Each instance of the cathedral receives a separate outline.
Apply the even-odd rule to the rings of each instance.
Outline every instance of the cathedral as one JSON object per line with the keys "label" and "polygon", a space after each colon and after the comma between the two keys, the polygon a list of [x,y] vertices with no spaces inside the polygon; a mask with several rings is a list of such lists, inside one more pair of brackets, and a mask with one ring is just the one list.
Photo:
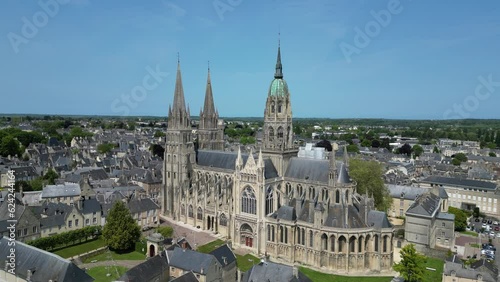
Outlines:
{"label": "cathedral", "polygon": [[210,69],[208,73],[204,104],[201,111],[198,131],[194,134],[191,127],[190,112],[185,103],[180,66],[178,62],[173,104],[169,106],[163,172],[163,188],[161,198],[162,214],[175,220],[218,233],[231,240],[233,247],[245,248],[260,256],[267,256],[272,260],[288,264],[298,264],[324,271],[353,274],[390,272],[393,262],[393,229],[385,213],[375,210],[373,198],[357,193],[356,185],[350,178],[348,173],[349,161],[345,152],[343,161],[335,160],[336,143],[333,151],[322,158],[299,157],[299,149],[293,142],[291,95],[283,75],[280,48],[279,46],[274,76],[269,88],[264,113],[263,136],[259,151],[246,153],[224,151],[224,124],[220,119],[213,100]]}

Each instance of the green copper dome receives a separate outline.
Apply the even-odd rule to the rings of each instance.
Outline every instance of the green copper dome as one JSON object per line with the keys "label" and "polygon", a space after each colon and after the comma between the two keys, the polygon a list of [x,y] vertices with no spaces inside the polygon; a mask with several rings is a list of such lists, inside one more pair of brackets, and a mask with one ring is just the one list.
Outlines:
{"label": "green copper dome", "polygon": [[275,78],[272,82],[269,91],[269,96],[286,97],[289,93],[287,84],[285,80],[280,78]]}

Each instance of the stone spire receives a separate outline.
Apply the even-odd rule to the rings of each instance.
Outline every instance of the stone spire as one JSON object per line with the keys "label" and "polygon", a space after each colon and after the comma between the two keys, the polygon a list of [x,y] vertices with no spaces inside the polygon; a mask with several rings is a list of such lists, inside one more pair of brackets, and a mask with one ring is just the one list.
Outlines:
{"label": "stone spire", "polygon": [[344,147],[344,155],[343,153],[344,157],[343,155],[344,159],[344,164],[347,168],[349,165],[349,157],[347,149],[347,145],[345,146]]}
{"label": "stone spire", "polygon": [[186,110],[186,103],[185,103],[181,72],[180,67],[180,63],[178,59],[176,79],[173,104],[169,108],[168,127],[172,129],[185,129],[190,128],[190,117],[189,110],[190,109]]}
{"label": "stone spire", "polygon": [[257,167],[262,168],[264,168],[264,163],[262,153],[262,149],[260,149],[258,156]]}
{"label": "stone spire", "polygon": [[205,98],[203,110],[203,114],[208,117],[211,117],[216,113],[213,98],[212,88],[211,83],[210,68],[208,68],[208,71],[206,89]]}
{"label": "stone spire", "polygon": [[178,61],[177,71],[176,78],[175,89],[174,93],[173,110],[174,113],[185,112],[186,110],[184,95],[183,88],[181,72],[180,67],[180,62]]}
{"label": "stone spire", "polygon": [[241,153],[241,149],[238,145],[238,153],[236,161],[236,165],[237,169],[241,169],[243,166],[243,159]]}
{"label": "stone spire", "polygon": [[282,67],[281,59],[280,48],[280,42],[279,40],[278,48],[278,52],[276,66],[276,71],[274,77],[274,78],[281,79],[283,78]]}

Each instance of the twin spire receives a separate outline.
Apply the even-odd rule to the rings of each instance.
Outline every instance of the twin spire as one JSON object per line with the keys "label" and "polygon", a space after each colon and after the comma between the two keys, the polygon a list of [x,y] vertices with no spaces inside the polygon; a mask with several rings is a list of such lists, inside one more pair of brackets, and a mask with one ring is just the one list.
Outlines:
{"label": "twin spire", "polygon": [[[174,128],[190,128],[190,114],[189,105],[186,111],[186,105],[184,95],[180,65],[180,60],[178,55],[178,64],[177,68],[175,88],[174,93],[174,98],[173,105],[169,107],[169,127]],[[210,74],[210,67],[208,67],[208,73],[206,90],[204,106],[203,112],[205,116],[213,116],[217,113],[214,105]]]}

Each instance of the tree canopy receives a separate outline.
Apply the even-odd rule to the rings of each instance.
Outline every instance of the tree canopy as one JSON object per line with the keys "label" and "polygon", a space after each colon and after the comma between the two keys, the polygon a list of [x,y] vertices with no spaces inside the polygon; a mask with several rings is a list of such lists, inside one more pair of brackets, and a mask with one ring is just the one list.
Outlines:
{"label": "tree canopy", "polygon": [[400,253],[401,257],[401,261],[393,265],[393,269],[397,272],[408,282],[416,282],[423,281],[425,272],[425,265],[427,261],[427,257],[417,252],[413,244],[408,244],[401,249]]}
{"label": "tree canopy", "polygon": [[465,230],[467,226],[467,214],[462,210],[457,208],[451,207],[448,208],[448,213],[454,214],[455,215],[455,219],[454,223],[455,227],[455,231],[465,231]]}
{"label": "tree canopy", "polygon": [[368,190],[368,194],[374,198],[375,206],[379,211],[387,211],[390,207],[392,203],[392,199],[390,196],[389,191],[382,178],[383,173],[383,169],[381,164],[375,161],[364,161],[356,158],[350,160],[349,167],[349,173],[352,179],[357,182],[357,192],[360,194],[365,194]]}
{"label": "tree canopy", "polygon": [[122,201],[116,201],[107,216],[105,225],[103,229],[103,239],[110,248],[117,250],[128,250],[134,247],[136,241],[140,238],[141,234],[140,228],[136,222],[131,216],[130,212]]}

